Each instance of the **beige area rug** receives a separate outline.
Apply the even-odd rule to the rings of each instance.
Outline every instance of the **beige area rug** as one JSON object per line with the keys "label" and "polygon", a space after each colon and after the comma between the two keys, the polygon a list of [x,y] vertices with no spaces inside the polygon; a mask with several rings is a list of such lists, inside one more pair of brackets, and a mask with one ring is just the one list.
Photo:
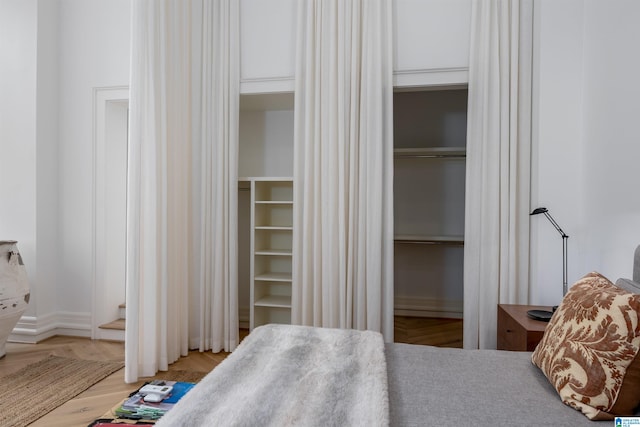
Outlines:
{"label": "beige area rug", "polygon": [[122,362],[110,362],[83,360],[54,356],[50,356],[45,359],[27,366],[16,372],[0,378],[0,426],[26,426],[79,394],[124,366]]}

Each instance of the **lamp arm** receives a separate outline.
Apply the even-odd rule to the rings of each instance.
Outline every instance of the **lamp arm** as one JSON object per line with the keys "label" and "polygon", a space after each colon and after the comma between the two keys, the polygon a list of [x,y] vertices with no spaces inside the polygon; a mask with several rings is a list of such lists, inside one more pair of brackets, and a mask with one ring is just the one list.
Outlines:
{"label": "lamp arm", "polygon": [[544,214],[564,239],[568,238],[569,236],[565,234],[565,233],[556,222],[549,213],[545,211]]}
{"label": "lamp arm", "polygon": [[563,296],[566,295],[568,288],[567,260],[568,256],[567,255],[568,251],[567,246],[569,236],[564,232],[549,213],[547,209],[543,207],[540,207],[535,209],[530,215],[535,215],[543,213],[560,234],[562,238],[563,242]]}
{"label": "lamp arm", "polygon": [[567,266],[568,250],[567,245],[569,236],[563,233],[562,235],[563,245],[563,296],[567,294],[568,288],[568,274],[567,270],[568,270]]}

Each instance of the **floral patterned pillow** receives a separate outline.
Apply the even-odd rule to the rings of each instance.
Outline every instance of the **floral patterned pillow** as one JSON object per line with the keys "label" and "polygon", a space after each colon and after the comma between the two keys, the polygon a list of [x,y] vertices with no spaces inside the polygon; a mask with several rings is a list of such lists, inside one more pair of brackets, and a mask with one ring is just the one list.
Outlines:
{"label": "floral patterned pillow", "polygon": [[532,355],[532,362],[538,366],[556,389],[564,403],[580,411],[592,420],[611,420],[616,416],[633,415],[640,402],[640,295],[627,292],[617,287],[599,273],[593,272],[582,278],[571,287],[547,326],[543,338]]}

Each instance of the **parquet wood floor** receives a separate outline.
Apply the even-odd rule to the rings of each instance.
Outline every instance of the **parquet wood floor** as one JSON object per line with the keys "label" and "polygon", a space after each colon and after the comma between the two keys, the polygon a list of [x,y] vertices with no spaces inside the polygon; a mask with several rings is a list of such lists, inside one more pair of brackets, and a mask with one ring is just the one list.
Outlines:
{"label": "parquet wood floor", "polygon": [[[0,360],[0,377],[16,371],[29,364],[45,358],[49,355],[95,360],[116,361],[124,361],[124,344],[120,342],[94,341],[84,338],[56,336],[36,344],[7,343],[7,355]],[[120,370],[101,381],[32,424],[31,427],[84,427],[107,412],[121,400],[144,383],[146,378],[134,384],[124,384],[124,371]],[[395,317],[395,341],[413,344],[420,344],[451,347],[462,347],[462,320],[400,317]],[[168,379],[172,370],[183,370],[208,372],[228,356],[228,353],[218,353],[191,351],[189,355],[170,365],[168,373],[160,373],[158,377]],[[241,337],[247,336],[248,331],[241,330]]]}
{"label": "parquet wood floor", "polygon": [[462,348],[463,342],[463,323],[462,319],[421,318],[415,317],[406,317],[396,316],[394,326],[394,341],[403,343],[429,345],[443,347]]}

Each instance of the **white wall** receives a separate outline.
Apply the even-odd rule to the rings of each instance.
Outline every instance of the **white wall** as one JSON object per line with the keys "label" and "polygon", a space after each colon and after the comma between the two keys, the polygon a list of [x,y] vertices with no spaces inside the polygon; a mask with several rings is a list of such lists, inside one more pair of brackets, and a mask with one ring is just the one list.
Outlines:
{"label": "white wall", "polygon": [[[36,253],[36,198],[37,96],[36,89],[37,67],[37,2],[20,0],[0,0],[0,73],[0,198],[2,205],[0,212],[0,240],[18,240],[18,245],[26,264],[32,293],[36,293],[38,286],[36,279],[37,266]],[[31,315],[35,313],[35,305],[31,304],[26,314]]]}
{"label": "white wall", "polygon": [[293,125],[294,117],[293,110],[274,110],[270,111],[240,111],[239,149],[239,161],[238,172],[240,177],[270,176],[275,177],[293,177]]}
{"label": "white wall", "polygon": [[[466,84],[468,80],[469,42],[471,10],[471,0],[392,0],[393,26],[394,84],[400,87],[410,87],[428,85]],[[240,0],[241,93],[271,93],[293,91],[294,85],[297,20],[296,0]]]}
{"label": "white wall", "polygon": [[[640,116],[639,91],[635,82],[640,61],[637,45],[640,35],[640,28],[636,24],[640,16],[640,2],[618,0],[609,2],[570,0],[559,2],[539,0],[535,2],[536,25],[536,52],[534,76],[535,110],[533,138],[536,144],[532,198],[532,207],[545,206],[569,236],[569,250],[568,281],[570,285],[589,271],[598,270],[612,280],[631,276],[633,248],[640,243],[640,200],[637,188],[636,164],[640,156],[636,122]],[[544,217],[532,218],[532,303],[557,304],[561,298],[562,263],[561,238]]]}
{"label": "white wall", "polygon": [[130,2],[126,0],[61,0],[59,14],[60,75],[59,84],[59,163],[60,173],[59,180],[60,192],[59,253],[60,257],[59,282],[59,310],[75,312],[89,312],[92,304],[92,247],[93,165],[92,128],[93,87],[128,86],[129,77]]}
{"label": "white wall", "polygon": [[430,72],[445,69],[463,69],[468,68],[469,60],[469,44],[471,13],[471,0],[393,0],[394,24],[393,32],[394,42],[394,71]]}
{"label": "white wall", "polygon": [[296,29],[297,15],[296,0],[240,0],[240,64],[241,93],[293,91],[295,70]]}
{"label": "white wall", "polygon": [[59,93],[58,80],[59,76],[58,69],[58,1],[52,1],[38,0],[37,60],[36,151],[36,225],[37,244],[36,248],[37,270],[35,280],[37,287],[33,297],[35,313],[39,316],[56,311],[58,299],[58,246],[59,240],[58,227],[59,215],[58,192],[58,130],[58,105]]}
{"label": "white wall", "polygon": [[88,335],[90,326],[92,282],[92,199],[93,171],[92,104],[93,88],[97,86],[128,85],[129,68],[129,0],[0,0],[0,153],[0,197],[4,203],[0,214],[0,239],[17,239],[28,271],[32,296],[29,308],[14,331],[14,338],[28,341],[41,339],[56,331]]}
{"label": "white wall", "polygon": [[640,87],[637,80],[640,67],[640,50],[637,45],[640,38],[640,2],[629,0],[618,0],[606,2],[588,0],[585,7],[584,98],[584,116],[585,166],[583,180],[585,184],[584,205],[587,226],[585,243],[589,251],[585,261],[585,270],[599,270],[613,280],[621,276],[631,277],[633,250],[640,242],[640,179],[638,175],[640,156],[640,141],[637,122],[640,117]]}
{"label": "white wall", "polygon": [[58,124],[57,109],[58,68],[57,29],[57,2],[1,0],[0,5],[0,112],[0,184],[0,196],[3,206],[0,215],[0,239],[15,239],[25,260],[31,291],[31,299],[27,311],[15,329],[28,332],[24,340],[35,339],[36,335],[50,330],[41,319],[52,318],[57,307],[57,238],[58,234],[57,175]]}
{"label": "white wall", "polygon": [[56,263],[55,248],[57,232],[57,124],[57,81],[56,2],[1,0],[0,5],[0,134],[0,197],[3,207],[0,213],[0,239],[16,239],[27,268],[32,297],[25,316],[33,321],[37,316],[55,311],[56,302]]}

